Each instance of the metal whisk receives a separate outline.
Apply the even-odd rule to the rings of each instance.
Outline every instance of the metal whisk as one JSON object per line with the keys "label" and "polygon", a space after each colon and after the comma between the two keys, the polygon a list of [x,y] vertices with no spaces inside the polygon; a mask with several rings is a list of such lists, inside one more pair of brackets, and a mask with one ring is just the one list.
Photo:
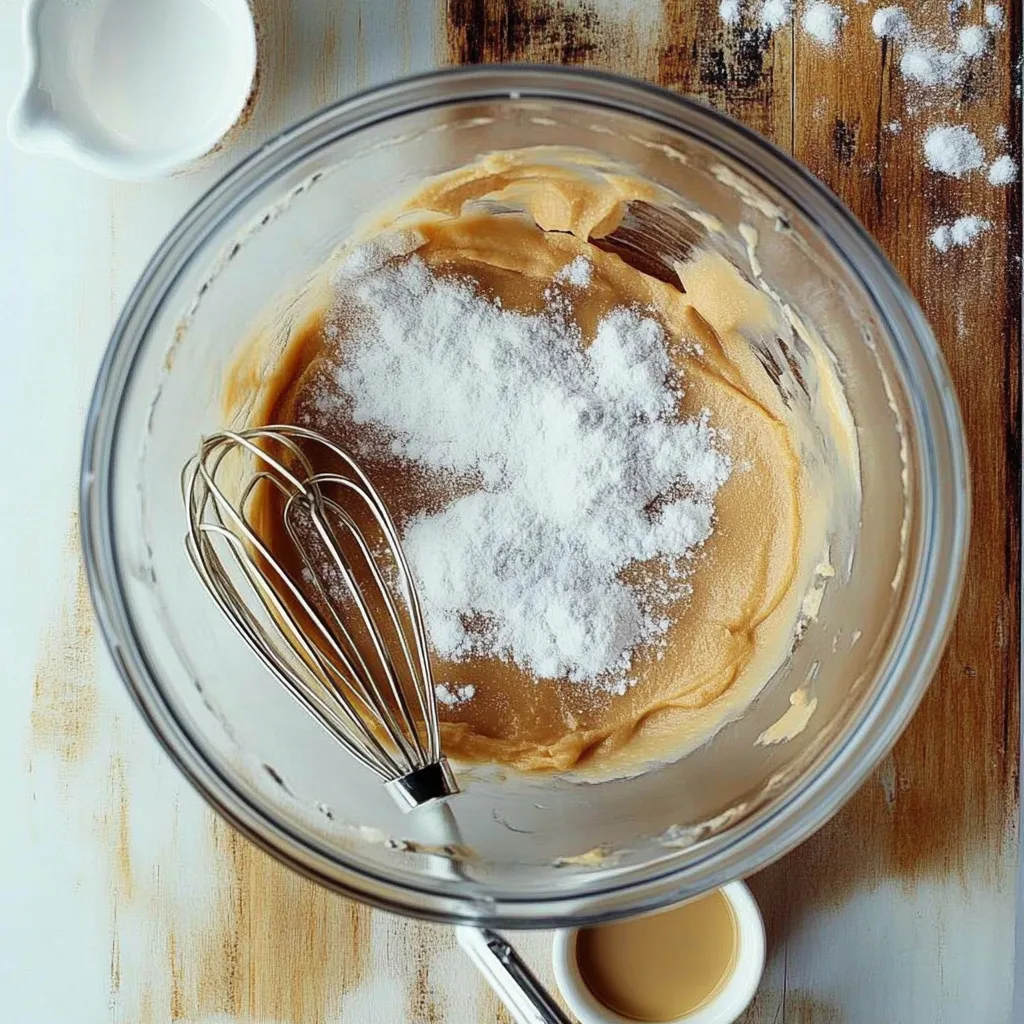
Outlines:
{"label": "metal whisk", "polygon": [[[378,491],[347,452],[314,432],[294,425],[212,434],[183,471],[182,484],[188,515],[187,551],[199,576],[244,639],[298,700],[355,758],[379,776],[405,811],[459,791],[441,751],[438,718],[421,609],[396,528]],[[256,507],[266,510],[276,497],[288,545],[303,571],[296,580],[268,543],[266,526],[255,521]],[[332,464],[330,472],[317,472],[304,446],[321,448]]]}
{"label": "metal whisk", "polygon": [[[441,801],[459,791],[442,751],[434,688],[421,608],[396,527],[378,491],[348,453],[319,434],[297,426],[283,425],[212,434],[182,470],[182,490],[187,512],[186,550],[199,577],[241,636],[302,705],[354,757],[377,774],[400,807],[407,811]],[[457,929],[460,944],[481,969],[520,1024],[568,1024],[568,1020],[507,942],[489,930],[462,926]],[[453,842],[459,839],[450,808],[438,806],[438,826]],[[317,471],[310,453],[325,457],[329,469]],[[283,547],[300,571],[294,574],[279,553]]]}

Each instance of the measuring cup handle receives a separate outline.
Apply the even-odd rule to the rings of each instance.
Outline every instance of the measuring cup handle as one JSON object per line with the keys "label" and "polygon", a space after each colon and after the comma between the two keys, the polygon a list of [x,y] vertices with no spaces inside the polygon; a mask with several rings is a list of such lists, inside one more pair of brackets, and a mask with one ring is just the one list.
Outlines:
{"label": "measuring cup handle", "polygon": [[490,930],[460,926],[456,929],[459,944],[482,972],[517,1024],[573,1024],[512,947],[500,936]]}

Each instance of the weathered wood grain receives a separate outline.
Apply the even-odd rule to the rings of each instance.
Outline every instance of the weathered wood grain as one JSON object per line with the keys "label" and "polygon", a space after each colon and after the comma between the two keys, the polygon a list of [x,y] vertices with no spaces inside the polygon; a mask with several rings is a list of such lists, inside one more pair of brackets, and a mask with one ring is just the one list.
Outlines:
{"label": "weathered wood grain", "polygon": [[774,33],[760,26],[754,17],[736,26],[726,25],[719,15],[716,2],[705,0],[670,0],[665,5],[665,18],[659,43],[659,57],[656,82],[686,95],[699,97],[755,129],[783,149],[791,150],[794,124],[792,97],[793,79],[793,30],[789,27]]}
{"label": "weathered wood grain", "polygon": [[[1020,138],[1020,105],[1011,74],[1018,51],[1017,29],[994,37],[997,54],[986,75],[969,78],[966,88],[934,109],[894,71],[898,54],[867,31],[870,8],[853,7],[840,52],[826,52],[804,39],[797,39],[793,152],[849,205],[887,252],[919,300],[943,348],[962,405],[972,464],[974,499],[971,551],[961,610],[941,669],[910,727],[882,768],[827,827],[754,883],[778,936],[785,933],[816,905],[840,911],[852,894],[897,878],[905,887],[930,877],[951,885],[997,887],[1011,877],[1016,857],[1019,771],[1020,505],[1020,196],[1018,187],[995,189],[979,175],[960,182],[925,169],[921,148],[925,127],[945,121],[970,124],[992,157],[1003,150],[995,131],[1003,125],[1010,139]],[[939,254],[926,237],[935,226],[967,213],[977,213],[993,223],[992,231],[974,248]],[[933,27],[940,38],[952,36],[945,6]],[[1014,5],[1006,12],[1009,25],[1017,26],[1020,10]],[[826,1011],[813,1011],[807,1020],[830,1020]],[[978,942],[1001,941],[987,929]]]}
{"label": "weathered wood grain", "polygon": [[[925,128],[945,121],[970,124],[993,157],[1006,147],[995,138],[1001,124],[1013,140],[1020,137],[1020,106],[1010,73],[1018,45],[1013,32],[995,36],[996,57],[956,95],[922,97],[894,71],[894,49],[873,39],[868,27],[870,8],[853,7],[845,36],[850,40],[835,54],[800,39],[797,54],[795,155],[843,199],[880,242],[919,300],[945,352],[964,414],[973,472],[974,506],[971,549],[961,610],[945,659],[923,705],[880,776],[862,790],[841,815],[790,862],[789,869],[811,871],[836,858],[848,882],[878,873],[903,877],[962,875],[967,869],[995,871],[1016,825],[1019,728],[1020,262],[1020,187],[994,188],[980,174],[959,180],[927,170],[921,154]],[[971,212],[992,221],[992,230],[972,248],[940,253],[927,240],[934,227]],[[952,37],[946,8],[932,27]],[[1007,22],[1016,26],[1020,10],[1010,8]],[[885,128],[894,119],[902,126],[898,134]]]}

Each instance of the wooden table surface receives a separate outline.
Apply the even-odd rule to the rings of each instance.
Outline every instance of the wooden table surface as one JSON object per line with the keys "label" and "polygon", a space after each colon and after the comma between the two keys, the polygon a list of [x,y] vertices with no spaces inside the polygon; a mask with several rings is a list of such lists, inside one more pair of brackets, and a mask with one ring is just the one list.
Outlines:
{"label": "wooden table surface", "polygon": [[[767,916],[770,958],[762,989],[744,1019],[752,1024],[1004,1024],[1010,1020],[1018,827],[1021,196],[1019,186],[993,187],[979,173],[959,181],[925,169],[921,153],[923,130],[941,122],[969,124],[994,156],[1000,125],[1020,159],[1020,6],[1006,6],[1006,25],[959,90],[919,96],[906,88],[893,48],[871,34],[872,4],[839,0],[849,19],[836,49],[820,47],[795,24],[773,33],[757,27],[755,4],[739,26],[727,27],[709,0],[524,0],[513,4],[484,0],[254,0],[263,35],[261,86],[252,118],[231,150],[202,170],[166,183],[127,185],[105,182],[69,166],[0,148],[1,290],[8,328],[0,386],[9,424],[48,449],[44,467],[28,448],[9,453],[3,496],[10,526],[1,544],[8,583],[0,608],[8,670],[0,701],[0,992],[0,1019],[17,1024],[161,1024],[172,1021],[236,1024],[488,1022],[508,1019],[442,928],[394,918],[338,898],[287,872],[220,823],[176,773],[139,722],[96,636],[81,571],[74,512],[81,417],[111,324],[143,262],[177,217],[231,161],[292,120],[360,88],[437,65],[485,61],[577,63],[635,75],[705,100],[746,122],[804,163],[845,201],[883,246],[920,301],[942,344],[963,406],[974,473],[973,540],[962,609],[940,672],[908,731],[871,780],[822,832],[750,882]],[[0,1],[0,102],[10,104],[22,73],[15,0]],[[994,225],[973,247],[939,253],[926,239],[935,225],[975,212]],[[951,34],[946,1],[907,5],[916,23]],[[549,935],[519,935],[518,945],[550,984]],[[959,15],[965,23],[980,21],[980,0],[970,0]]]}

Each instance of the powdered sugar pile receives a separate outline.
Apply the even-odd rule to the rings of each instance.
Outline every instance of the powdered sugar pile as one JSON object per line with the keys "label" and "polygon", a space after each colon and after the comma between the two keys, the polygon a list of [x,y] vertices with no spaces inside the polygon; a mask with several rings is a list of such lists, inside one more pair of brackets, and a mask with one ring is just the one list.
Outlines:
{"label": "powdered sugar pile", "polygon": [[872,16],[872,30],[877,38],[888,38],[903,40],[909,38],[912,28],[910,20],[905,10],[897,5],[878,9]]}
{"label": "powdered sugar pile", "polygon": [[924,140],[924,155],[928,167],[938,172],[959,178],[972,171],[981,168],[985,162],[985,153],[979,139],[969,128],[963,125],[940,125],[928,130]]}
{"label": "powdered sugar pile", "polygon": [[959,51],[947,51],[927,42],[911,42],[904,51],[900,60],[900,71],[905,78],[917,85],[930,88],[938,86],[953,88],[960,83],[966,63],[965,55]]}
{"label": "powdered sugar pile", "polygon": [[735,25],[739,23],[741,16],[741,9],[740,0],[721,0],[718,10],[720,18],[728,25]]}
{"label": "powdered sugar pile", "polygon": [[[432,644],[446,659],[497,654],[544,678],[565,678],[613,692],[625,692],[633,651],[665,633],[669,603],[684,596],[691,557],[713,532],[715,494],[732,468],[707,417],[681,422],[676,413],[680,389],[660,323],[640,310],[619,308],[605,316],[587,348],[567,311],[573,287],[587,287],[591,269],[586,260],[571,262],[557,277],[569,287],[536,316],[514,313],[479,295],[470,282],[437,276],[415,255],[367,270],[367,259],[349,260],[334,282],[351,324],[335,377],[350,402],[352,419],[393,454],[477,488],[407,525],[404,544],[418,584]],[[622,580],[645,566],[644,586]]]}
{"label": "powdered sugar pile", "polygon": [[792,14],[792,0],[764,0],[760,13],[760,22],[763,27],[772,31],[776,31],[789,24]]}
{"label": "powdered sugar pile", "polygon": [[972,58],[981,56],[988,50],[990,43],[990,34],[984,26],[973,25],[961,29],[958,33],[958,48],[966,57]]}
{"label": "powdered sugar pile", "polygon": [[1001,186],[1010,184],[1016,181],[1018,173],[1017,164],[1010,155],[1004,154],[995,160],[988,168],[988,180],[990,184]]}
{"label": "powdered sugar pile", "polygon": [[807,7],[802,22],[804,30],[823,46],[832,47],[838,42],[843,26],[848,18],[839,7],[824,0],[816,0]]}
{"label": "powdered sugar pile", "polygon": [[998,29],[1003,27],[1005,19],[1005,15],[1002,5],[991,3],[984,6],[984,16],[986,24],[992,28]]}
{"label": "powdered sugar pile", "polygon": [[577,288],[587,288],[590,284],[592,276],[592,263],[581,255],[571,261],[555,275],[556,283],[565,283]]}
{"label": "powdered sugar pile", "polygon": [[953,247],[968,247],[983,233],[992,227],[991,222],[975,215],[970,215],[959,218],[951,224],[941,225],[929,236],[932,244],[938,251],[944,253]]}

